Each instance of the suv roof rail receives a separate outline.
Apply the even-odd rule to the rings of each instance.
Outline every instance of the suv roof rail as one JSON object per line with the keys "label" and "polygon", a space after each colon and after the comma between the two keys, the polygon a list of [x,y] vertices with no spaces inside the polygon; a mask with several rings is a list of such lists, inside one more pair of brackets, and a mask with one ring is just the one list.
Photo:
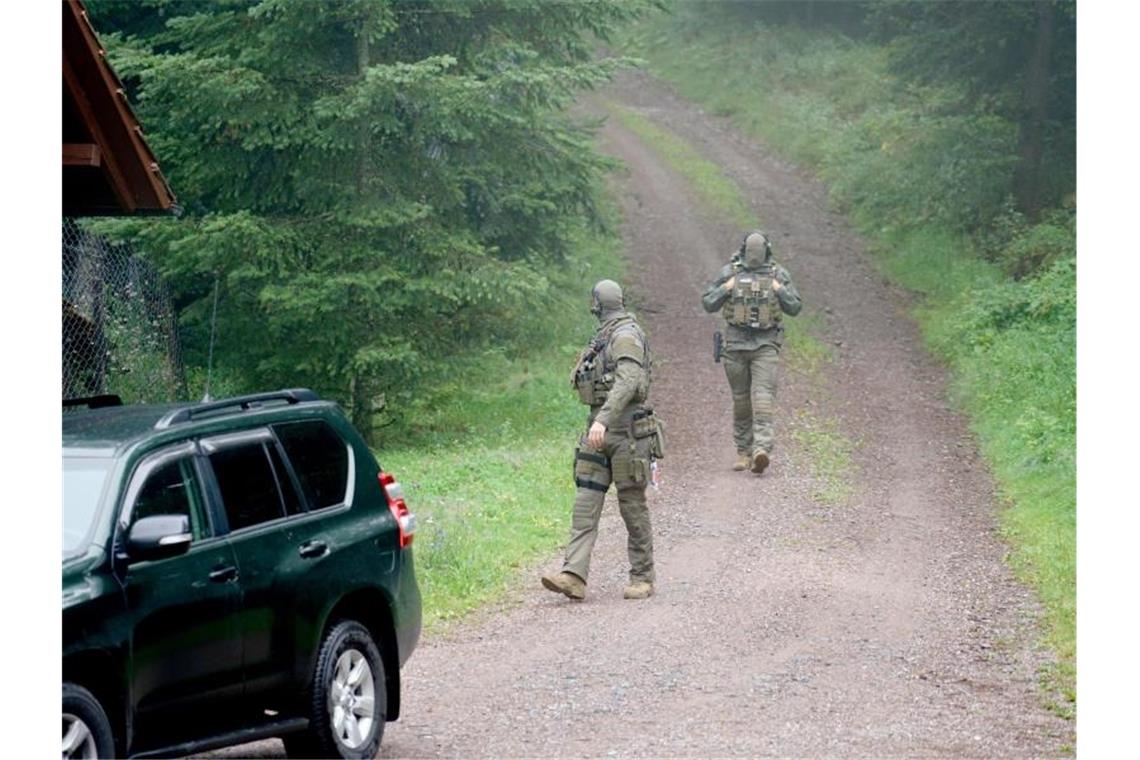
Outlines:
{"label": "suv roof rail", "polygon": [[89,409],[95,409],[118,406],[122,406],[122,402],[121,397],[116,394],[101,394],[93,396],[63,399],[62,406],[64,410],[80,407],[85,407]]}
{"label": "suv roof rail", "polygon": [[236,397],[213,402],[201,403],[173,410],[165,415],[155,423],[155,429],[162,429],[192,421],[196,417],[212,415],[226,412],[249,411],[279,402],[289,405],[310,401],[319,401],[320,397],[310,389],[297,388]]}

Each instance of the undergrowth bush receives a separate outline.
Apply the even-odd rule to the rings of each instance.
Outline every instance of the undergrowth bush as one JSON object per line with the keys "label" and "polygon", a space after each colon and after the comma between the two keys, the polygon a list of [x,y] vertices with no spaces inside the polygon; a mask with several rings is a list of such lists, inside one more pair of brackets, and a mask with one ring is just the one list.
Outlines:
{"label": "undergrowth bush", "polygon": [[1055,210],[1040,223],[1026,229],[1022,234],[1015,236],[999,255],[1003,267],[1009,274],[1018,279],[1036,272],[1045,271],[1051,281],[1056,276],[1047,274],[1054,271],[1053,265],[1057,262],[1076,258],[1075,213],[1067,210]]}

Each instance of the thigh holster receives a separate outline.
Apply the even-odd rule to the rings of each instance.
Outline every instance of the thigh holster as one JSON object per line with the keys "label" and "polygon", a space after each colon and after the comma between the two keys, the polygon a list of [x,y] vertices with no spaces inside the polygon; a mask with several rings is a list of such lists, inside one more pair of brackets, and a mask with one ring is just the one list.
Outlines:
{"label": "thigh holster", "polygon": [[576,487],[589,489],[605,493],[608,489],[612,479],[610,461],[605,455],[599,452],[587,451],[575,448],[574,479]]}

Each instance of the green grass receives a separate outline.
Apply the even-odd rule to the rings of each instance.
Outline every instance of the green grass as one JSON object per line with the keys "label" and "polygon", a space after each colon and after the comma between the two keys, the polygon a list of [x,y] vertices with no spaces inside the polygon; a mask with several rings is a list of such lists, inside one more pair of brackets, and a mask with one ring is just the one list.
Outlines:
{"label": "green grass", "polygon": [[824,381],[824,371],[828,364],[835,360],[835,351],[831,346],[816,337],[823,329],[821,315],[806,309],[793,319],[785,319],[785,343],[781,354],[787,370],[797,374],[818,385]]}
{"label": "green grass", "polygon": [[[1011,282],[996,264],[979,259],[966,232],[989,223],[977,210],[999,205],[993,194],[1008,186],[1016,137],[1007,123],[995,118],[959,114],[940,105],[952,102],[955,93],[928,88],[900,91],[886,69],[886,53],[881,47],[800,29],[724,24],[695,6],[682,5],[674,16],[657,18],[636,28],[625,42],[626,52],[648,59],[651,69],[690,99],[734,120],[740,128],[815,171],[830,185],[832,200],[853,218],[874,249],[877,262],[888,277],[921,295],[915,313],[931,348],[951,366],[953,399],[967,412],[1002,494],[1001,526],[1012,547],[1010,563],[1038,592],[1046,610],[1046,642],[1058,653],[1061,665],[1042,676],[1057,712],[1072,715],[1075,697],[1075,297],[1075,271],[1059,269],[1033,281]],[[1012,252],[1035,233],[1032,228],[1008,247]]]}
{"label": "green grass", "polygon": [[1004,278],[998,267],[973,256],[962,254],[972,247],[965,236],[937,228],[920,228],[915,230],[899,231],[878,235],[872,247],[879,266],[889,278],[910,290],[927,297],[929,304],[941,303],[957,298],[961,293],[984,290],[999,284]]}
{"label": "green grass", "polygon": [[835,506],[845,503],[851,495],[853,490],[850,475],[853,470],[852,456],[854,444],[839,428],[838,421],[833,418],[816,415],[806,410],[800,410],[795,415],[794,424],[789,426],[789,432],[799,451],[803,453],[813,474],[812,497],[824,504]]}
{"label": "green grass", "polygon": [[569,526],[569,508],[574,496],[570,472],[574,429],[555,429],[543,439],[505,438],[490,446],[471,439],[454,448],[429,450],[409,448],[379,452],[383,465],[399,475],[419,523],[415,546],[416,560],[427,630],[437,629],[441,623],[458,618],[481,605],[498,598],[515,583],[521,570],[552,554],[565,539]]}
{"label": "green grass", "polygon": [[[786,426],[790,437],[802,457],[802,464],[808,467],[813,477],[812,497],[828,506],[839,506],[846,503],[854,491],[852,480],[855,466],[852,458],[856,443],[842,431],[836,418],[820,414],[808,409],[800,409],[795,414],[791,425]],[[830,363],[834,361],[835,353],[831,346],[814,336],[822,331],[822,320],[819,314],[802,312],[793,320],[785,320],[788,330],[783,351],[784,370],[815,389],[810,393],[817,397],[822,394]]]}

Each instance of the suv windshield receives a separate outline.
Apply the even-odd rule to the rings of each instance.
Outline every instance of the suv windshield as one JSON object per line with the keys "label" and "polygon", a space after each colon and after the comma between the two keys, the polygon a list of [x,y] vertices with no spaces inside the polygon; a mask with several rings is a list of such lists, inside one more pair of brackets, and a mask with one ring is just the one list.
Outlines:
{"label": "suv windshield", "polygon": [[88,542],[106,479],[112,463],[111,459],[68,457],[63,458],[63,552],[65,556],[81,550]]}

